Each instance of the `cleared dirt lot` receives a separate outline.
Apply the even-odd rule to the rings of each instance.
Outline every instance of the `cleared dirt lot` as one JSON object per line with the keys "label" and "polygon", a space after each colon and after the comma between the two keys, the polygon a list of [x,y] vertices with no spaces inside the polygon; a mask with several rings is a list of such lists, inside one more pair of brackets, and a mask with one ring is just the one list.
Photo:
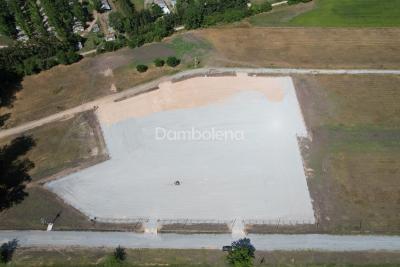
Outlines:
{"label": "cleared dirt lot", "polygon": [[224,28],[210,29],[194,32],[204,38],[214,46],[216,52],[209,65],[228,66],[269,67],[327,68],[400,68],[400,29],[335,29],[307,28],[256,28],[248,27]]}
{"label": "cleared dirt lot", "polygon": [[[118,219],[146,218],[154,221],[158,219],[177,220],[183,223],[187,220],[233,221],[250,219],[279,220],[284,224],[290,221],[314,222],[314,216],[296,136],[307,136],[291,77],[253,77],[239,72],[237,76],[219,77],[197,77],[174,83],[166,82],[159,85],[160,89],[122,101],[99,105],[98,115],[110,155],[109,161],[45,185],[75,207],[91,217]],[[181,181],[179,186],[173,185],[176,180]],[[212,133],[217,131],[220,137]],[[198,132],[192,135],[191,130]]]}
{"label": "cleared dirt lot", "polygon": [[295,76],[295,84],[307,125],[313,136],[312,142],[303,142],[303,156],[310,171],[308,182],[316,214],[320,224],[319,230],[336,233],[351,232],[374,233],[400,233],[400,179],[400,108],[398,104],[400,100],[400,76],[322,76]]}

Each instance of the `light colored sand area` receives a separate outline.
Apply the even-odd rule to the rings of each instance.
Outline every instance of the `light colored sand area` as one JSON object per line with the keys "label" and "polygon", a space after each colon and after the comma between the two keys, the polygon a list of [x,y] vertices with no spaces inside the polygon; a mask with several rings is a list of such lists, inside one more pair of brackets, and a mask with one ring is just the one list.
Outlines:
{"label": "light colored sand area", "polygon": [[237,76],[207,77],[197,77],[174,83],[170,81],[159,84],[159,89],[145,94],[116,103],[107,103],[101,106],[98,112],[98,116],[103,123],[108,125],[134,117],[142,117],[157,112],[169,110],[191,108],[202,106],[220,101],[239,92],[249,90],[262,92],[269,101],[276,102],[282,101],[284,94],[284,84],[282,84],[282,80],[271,77],[252,77],[247,75],[247,73],[238,73]]}
{"label": "light colored sand area", "polygon": [[[303,168],[301,156],[296,136],[306,136],[307,134],[291,78],[287,77],[239,77],[226,77],[198,78],[161,86],[159,90],[119,102],[108,103],[99,107],[100,120],[111,159],[105,162],[48,184],[48,188],[60,195],[64,200],[88,215],[103,218],[124,218],[224,220],[244,219],[279,220],[283,223],[289,221],[314,222],[314,214]],[[160,127],[171,131],[183,131],[195,128],[201,131],[215,130],[230,132],[243,132],[244,139],[219,141],[201,140],[156,140],[156,129]],[[182,181],[180,186],[173,185],[176,180]]]}

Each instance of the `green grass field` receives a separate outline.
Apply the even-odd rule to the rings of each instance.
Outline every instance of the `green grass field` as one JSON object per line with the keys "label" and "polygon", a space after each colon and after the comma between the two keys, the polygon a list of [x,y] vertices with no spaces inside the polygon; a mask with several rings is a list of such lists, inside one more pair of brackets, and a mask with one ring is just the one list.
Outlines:
{"label": "green grass field", "polygon": [[283,6],[274,8],[272,12],[263,13],[249,18],[249,22],[255,26],[285,26],[308,27],[396,27],[400,26],[400,17],[399,13],[400,7],[400,0],[315,0],[306,4],[301,4],[289,6]]}
{"label": "green grass field", "polygon": [[290,23],[290,25],[297,26],[311,26],[334,27],[391,27],[400,26],[400,0],[319,0],[314,10],[301,15],[293,19]]}

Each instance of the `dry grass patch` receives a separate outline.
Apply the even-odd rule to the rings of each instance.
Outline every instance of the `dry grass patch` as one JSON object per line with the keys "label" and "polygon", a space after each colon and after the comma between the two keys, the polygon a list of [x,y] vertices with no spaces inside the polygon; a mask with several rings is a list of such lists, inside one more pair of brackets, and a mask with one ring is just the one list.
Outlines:
{"label": "dry grass patch", "polygon": [[217,49],[215,55],[211,58],[210,65],[227,66],[270,67],[327,68],[400,68],[400,29],[331,29],[309,28],[258,28],[241,27],[237,28],[216,28],[193,32],[207,40]]}
{"label": "dry grass patch", "polygon": [[[92,112],[85,113],[76,115],[74,118],[49,124],[36,128],[25,133],[26,135],[30,135],[36,140],[36,146],[31,149],[26,156],[35,163],[35,167],[30,173],[34,182],[58,173],[68,168],[74,168],[83,164],[87,161],[91,163],[102,161],[106,158],[106,153],[101,135],[97,125],[97,120]],[[1,146],[11,141],[16,136],[12,136],[0,141]]]}
{"label": "dry grass patch", "polygon": [[400,140],[400,111],[398,103],[400,99],[399,76],[378,76],[374,75],[352,76],[322,76],[296,76],[295,83],[307,124],[312,134],[312,142],[304,142],[303,147],[303,153],[307,167],[313,169],[309,173],[308,183],[314,203],[314,208],[322,231],[333,233],[400,233],[400,213],[398,212],[400,204]]}
{"label": "dry grass patch", "polygon": [[[54,228],[57,230],[80,230],[84,229],[103,230],[124,230],[133,231],[140,230],[141,225],[115,225],[99,223],[94,224],[89,221],[88,218],[78,211],[65,203],[54,194],[44,189],[41,185],[41,183],[66,174],[81,168],[87,167],[105,160],[107,157],[101,134],[95,116],[90,112],[86,112],[68,120],[56,122],[36,128],[26,133],[32,135],[37,143],[26,156],[35,163],[35,167],[31,172],[33,180],[27,187],[28,197],[21,203],[11,208],[0,213],[0,229],[35,229],[42,230],[47,227],[41,223],[41,218],[51,221],[61,211],[61,216],[56,222]],[[0,146],[8,143],[13,137],[9,137],[0,141]]]}

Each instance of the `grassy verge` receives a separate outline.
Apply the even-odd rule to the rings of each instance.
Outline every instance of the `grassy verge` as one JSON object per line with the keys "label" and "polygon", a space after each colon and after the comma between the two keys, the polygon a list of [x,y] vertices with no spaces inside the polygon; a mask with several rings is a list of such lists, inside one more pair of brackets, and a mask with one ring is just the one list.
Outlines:
{"label": "grassy verge", "polygon": [[[307,251],[287,252],[275,251],[277,252],[256,252],[255,266],[280,266],[284,267],[311,266],[335,266],[346,267],[350,266],[389,267],[395,266],[400,261],[400,257],[398,253],[379,252],[371,252],[367,253],[357,252],[348,253],[318,252]],[[226,254],[220,251],[212,250],[183,250],[147,249],[133,250],[127,250],[127,260],[122,266],[223,266],[227,266],[225,259]],[[12,266],[108,266],[104,264],[113,250],[105,249],[35,249],[23,249],[17,250]]]}

